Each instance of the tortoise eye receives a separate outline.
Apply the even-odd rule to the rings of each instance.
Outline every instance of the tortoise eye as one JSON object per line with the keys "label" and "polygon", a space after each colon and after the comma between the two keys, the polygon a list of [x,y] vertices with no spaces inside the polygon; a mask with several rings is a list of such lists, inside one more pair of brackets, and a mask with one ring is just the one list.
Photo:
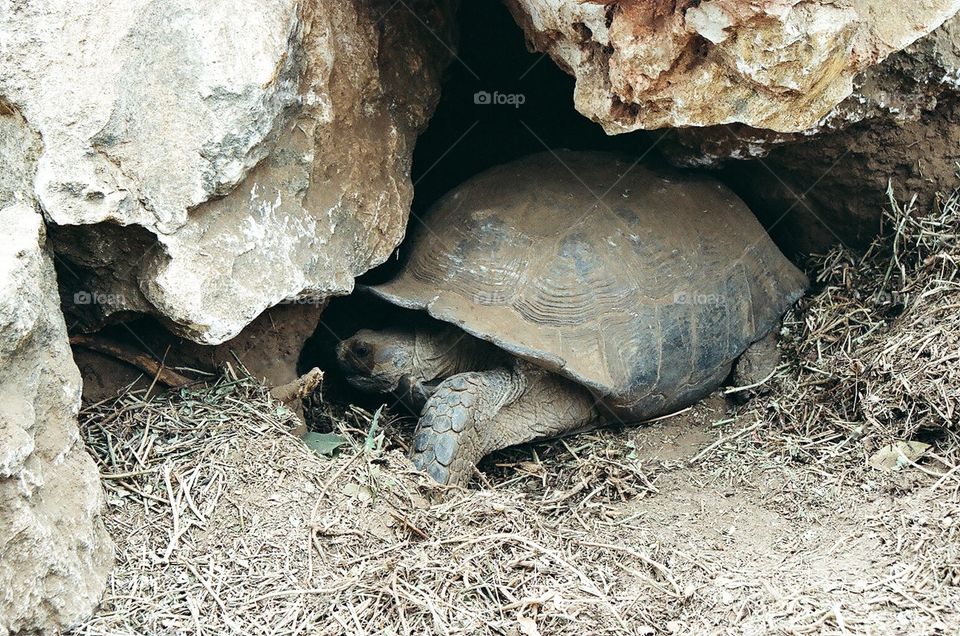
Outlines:
{"label": "tortoise eye", "polygon": [[363,344],[358,344],[353,347],[353,352],[358,358],[363,358],[369,355],[371,351],[367,345]]}

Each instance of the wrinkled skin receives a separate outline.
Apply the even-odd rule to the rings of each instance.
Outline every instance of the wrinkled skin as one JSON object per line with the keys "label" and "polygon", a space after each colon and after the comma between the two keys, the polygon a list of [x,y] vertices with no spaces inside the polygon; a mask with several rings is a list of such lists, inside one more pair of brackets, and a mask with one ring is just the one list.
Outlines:
{"label": "wrinkled skin", "polygon": [[390,393],[416,411],[421,409],[441,381],[461,371],[485,369],[503,363],[507,357],[497,349],[458,330],[444,327],[409,330],[390,329],[378,331],[362,329],[336,347],[338,362],[349,383],[359,390],[374,393]]}
{"label": "wrinkled skin", "polygon": [[401,381],[422,378],[422,374],[415,363],[416,337],[414,333],[395,330],[374,331],[365,329],[359,331],[351,337],[338,344],[337,357],[342,369],[347,373],[347,381],[358,390],[376,393],[388,393],[396,391]]}

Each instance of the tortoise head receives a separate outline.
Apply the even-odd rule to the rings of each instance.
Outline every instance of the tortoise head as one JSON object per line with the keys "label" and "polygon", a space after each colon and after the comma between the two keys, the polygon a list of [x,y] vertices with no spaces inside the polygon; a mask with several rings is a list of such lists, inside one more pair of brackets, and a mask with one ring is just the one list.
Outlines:
{"label": "tortoise head", "polygon": [[363,329],[338,344],[337,349],[337,357],[339,365],[346,375],[347,381],[356,388],[364,391],[380,393],[391,392],[397,389],[401,379],[412,374],[415,357],[415,333],[396,330],[375,331]]}

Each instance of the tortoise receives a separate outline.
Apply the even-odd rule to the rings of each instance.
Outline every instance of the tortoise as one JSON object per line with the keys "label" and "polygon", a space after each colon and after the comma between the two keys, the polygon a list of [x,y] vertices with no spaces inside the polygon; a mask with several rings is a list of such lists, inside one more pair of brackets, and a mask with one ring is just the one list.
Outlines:
{"label": "tortoise", "polygon": [[369,392],[400,392],[421,411],[411,453],[414,464],[441,483],[464,485],[472,478],[477,461],[495,449],[588,427],[608,418],[635,423],[686,407],[717,389],[742,357],[740,380],[747,381],[777,364],[775,338],[784,312],[806,291],[808,279],[782,254],[744,203],[727,187],[707,176],[645,168],[608,153],[563,151],[533,155],[480,173],[445,195],[432,207],[410,238],[408,258],[395,279],[366,289],[398,307],[424,311],[436,320],[413,329],[362,330],[337,345],[338,362],[352,385]]}

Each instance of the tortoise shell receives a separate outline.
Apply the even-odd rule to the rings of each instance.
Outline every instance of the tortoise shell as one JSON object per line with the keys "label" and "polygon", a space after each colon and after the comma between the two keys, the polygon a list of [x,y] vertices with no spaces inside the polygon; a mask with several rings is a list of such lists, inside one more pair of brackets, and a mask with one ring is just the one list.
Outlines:
{"label": "tortoise shell", "polygon": [[481,173],[446,194],[415,226],[405,266],[394,280],[370,289],[378,296],[401,307],[424,310],[434,317],[585,386],[622,417],[646,418],[689,404],[712,391],[725,379],[735,359],[753,342],[765,336],[806,289],[807,277],[785,258],[744,203],[722,183],[703,176],[651,170],[606,153],[567,151],[534,155]]}

